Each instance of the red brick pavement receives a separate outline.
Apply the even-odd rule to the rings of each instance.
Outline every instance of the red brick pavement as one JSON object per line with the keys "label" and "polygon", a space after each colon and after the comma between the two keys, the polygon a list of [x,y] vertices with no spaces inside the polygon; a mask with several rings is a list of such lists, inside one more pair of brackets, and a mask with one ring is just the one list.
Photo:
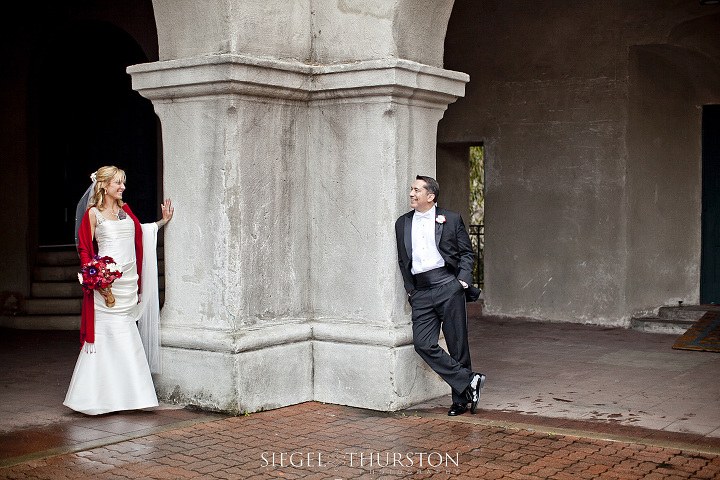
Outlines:
{"label": "red brick pavement", "polygon": [[79,478],[115,479],[318,479],[466,479],[559,479],[711,479],[720,477],[720,456],[697,451],[541,433],[527,429],[490,426],[472,423],[473,416],[464,416],[463,421],[401,414],[386,414],[359,409],[313,402],[245,416],[229,418],[134,439],[94,449],[0,469],[0,478],[74,479]]}

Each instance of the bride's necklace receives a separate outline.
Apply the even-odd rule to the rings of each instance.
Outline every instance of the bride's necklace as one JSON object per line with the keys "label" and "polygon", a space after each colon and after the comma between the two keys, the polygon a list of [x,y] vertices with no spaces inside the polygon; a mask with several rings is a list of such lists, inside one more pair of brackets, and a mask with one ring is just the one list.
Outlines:
{"label": "bride's necklace", "polygon": [[126,212],[121,208],[119,208],[118,213],[114,213],[111,207],[110,212],[111,214],[118,218],[118,220],[122,220],[126,218]]}

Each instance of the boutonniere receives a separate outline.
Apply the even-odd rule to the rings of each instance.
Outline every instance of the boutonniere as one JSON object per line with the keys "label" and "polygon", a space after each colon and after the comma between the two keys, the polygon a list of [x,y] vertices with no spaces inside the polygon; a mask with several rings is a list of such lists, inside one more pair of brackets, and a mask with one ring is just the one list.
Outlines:
{"label": "boutonniere", "polygon": [[442,224],[446,222],[446,219],[444,215],[439,215],[436,217],[436,221],[438,224]]}

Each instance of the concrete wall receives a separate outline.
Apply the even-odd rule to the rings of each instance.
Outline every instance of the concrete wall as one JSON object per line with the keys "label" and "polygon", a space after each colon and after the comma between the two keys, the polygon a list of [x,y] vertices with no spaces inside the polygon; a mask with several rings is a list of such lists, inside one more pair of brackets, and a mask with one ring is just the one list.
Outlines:
{"label": "concrete wall", "polygon": [[[698,301],[700,190],[700,105],[717,100],[719,84],[714,79],[718,58],[718,7],[704,7],[695,2],[605,2],[589,4],[555,0],[533,3],[457,0],[451,17],[446,42],[445,68],[471,74],[465,98],[450,106],[439,126],[439,143],[484,141],[486,158],[485,305],[486,313],[551,320],[627,325],[631,314],[681,300],[689,303]],[[678,44],[669,59],[666,50],[641,46]]]}

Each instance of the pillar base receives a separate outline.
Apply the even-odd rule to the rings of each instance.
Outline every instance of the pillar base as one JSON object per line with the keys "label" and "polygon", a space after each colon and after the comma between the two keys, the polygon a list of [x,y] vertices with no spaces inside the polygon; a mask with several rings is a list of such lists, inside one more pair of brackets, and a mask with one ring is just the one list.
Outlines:
{"label": "pillar base", "polygon": [[[187,329],[164,332],[163,373],[154,377],[159,399],[181,405],[194,405],[208,410],[232,412],[238,414],[261,411],[309,401],[317,401],[383,411],[397,411],[449,393],[450,389],[418,356],[402,331],[371,329],[361,325],[343,325],[340,329],[333,325],[314,323],[260,329],[239,339],[228,333],[216,332],[213,336]],[[376,340],[371,344],[364,342],[371,336]],[[311,338],[310,332],[314,330],[319,338]]]}

